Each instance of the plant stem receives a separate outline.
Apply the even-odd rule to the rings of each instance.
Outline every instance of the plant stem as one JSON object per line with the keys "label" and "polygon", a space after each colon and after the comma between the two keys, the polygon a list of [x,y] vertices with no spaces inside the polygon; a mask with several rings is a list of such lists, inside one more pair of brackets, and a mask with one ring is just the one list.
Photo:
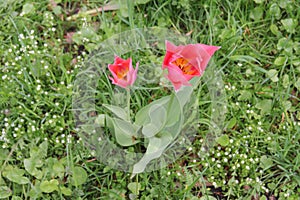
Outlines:
{"label": "plant stem", "polygon": [[130,97],[131,99],[130,93],[130,89],[128,88],[126,88],[127,96],[127,117],[129,122],[130,120]]}
{"label": "plant stem", "polygon": [[138,189],[139,191],[138,184],[138,174],[136,174],[136,194],[138,197],[138,191],[139,193]]}

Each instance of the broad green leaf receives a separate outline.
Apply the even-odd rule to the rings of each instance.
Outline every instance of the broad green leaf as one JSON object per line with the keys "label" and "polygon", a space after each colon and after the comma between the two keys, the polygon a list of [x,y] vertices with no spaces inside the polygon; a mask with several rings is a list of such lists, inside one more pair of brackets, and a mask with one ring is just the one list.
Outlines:
{"label": "broad green leaf", "polygon": [[33,4],[31,3],[25,3],[23,6],[22,11],[23,15],[30,14],[28,13],[33,14],[34,14],[35,10],[35,8]]}
{"label": "broad green leaf", "polygon": [[58,190],[58,186],[59,184],[58,180],[54,179],[50,180],[51,181],[46,180],[41,182],[40,187],[41,191],[46,193],[50,193],[55,191]]}
{"label": "broad green leaf", "polygon": [[284,65],[287,59],[285,57],[279,56],[281,57],[277,57],[274,62],[274,63],[276,66],[280,66]]}
{"label": "broad green leaf", "polygon": [[24,176],[23,176],[25,172],[25,171],[16,167],[14,167],[10,165],[6,166],[6,167],[3,172],[3,176],[10,180],[10,181],[20,184],[26,184],[30,182],[28,178]]}
{"label": "broad green leaf", "polygon": [[118,117],[124,120],[130,120],[128,119],[128,115],[127,112],[122,108],[117,106],[106,104],[104,104],[102,105],[113,113]]}
{"label": "broad green leaf", "polygon": [[285,29],[288,33],[295,33],[297,25],[298,25],[298,23],[296,19],[288,18],[289,19],[285,19],[281,20],[281,22],[283,25]]}
{"label": "broad green leaf", "polygon": [[[182,115],[182,110],[183,110],[180,104],[180,102],[179,98],[176,97],[178,96],[172,95],[167,105],[166,106],[167,114],[166,127],[168,127],[172,126],[180,121],[183,116]],[[181,98],[182,103],[186,104],[186,100],[182,100]],[[183,104],[182,106],[184,106]]]}
{"label": "broad green leaf", "polygon": [[36,146],[31,147],[30,150],[30,157],[36,157],[43,158],[47,156],[48,144],[48,143],[49,142],[45,141],[41,143],[38,147]]}
{"label": "broad green leaf", "polygon": [[140,141],[133,139],[136,138],[137,138],[137,131],[139,130],[139,126],[130,123],[130,122],[114,118],[113,121],[114,127],[114,131],[116,139],[119,144],[123,146],[129,146],[137,143]]}
{"label": "broad green leaf", "polygon": [[259,6],[260,7],[256,7],[252,10],[250,14],[250,18],[251,18],[255,21],[259,21],[262,17],[264,12],[263,8]]}
{"label": "broad green leaf", "polygon": [[271,112],[272,108],[272,100],[268,99],[265,99],[260,101],[254,106],[257,108],[261,110],[261,114],[263,115],[265,114],[269,114]]}
{"label": "broad green leaf", "polygon": [[283,87],[285,88],[289,87],[290,83],[289,79],[289,75],[285,74],[284,74],[282,82]]}
{"label": "broad green leaf", "polygon": [[241,89],[240,94],[238,98],[239,102],[240,101],[248,100],[252,98],[252,93],[250,91],[246,90],[242,90]]}
{"label": "broad green leaf", "polygon": [[76,188],[77,187],[85,183],[88,177],[88,176],[85,170],[81,167],[77,167],[79,166],[75,167],[74,168],[72,172],[72,186],[73,184]]}
{"label": "broad green leaf", "polygon": [[268,79],[269,77],[272,81],[273,82],[278,82],[279,78],[278,80],[278,71],[274,69],[272,69],[267,72]]}
{"label": "broad green leaf", "polygon": [[232,117],[228,123],[227,124],[227,128],[229,129],[231,129],[236,125],[237,121],[237,120],[234,116],[233,119]]}
{"label": "broad green leaf", "polygon": [[150,103],[150,104],[144,107],[138,111],[135,117],[135,124],[141,126],[149,123],[150,121],[149,114],[149,110],[154,104],[163,106],[169,101],[170,97],[171,96],[167,96],[163,97]]}
{"label": "broad green leaf", "polygon": [[143,135],[146,137],[151,137],[155,135],[162,129],[165,124],[167,115],[166,109],[161,105],[154,104],[149,110],[150,123],[143,126],[142,131]]}
{"label": "broad green leaf", "polygon": [[136,182],[132,182],[128,184],[127,187],[133,194],[138,195],[140,190],[141,190],[141,184]]}
{"label": "broad green leaf", "polygon": [[163,132],[160,137],[156,137],[156,136],[149,138],[149,143],[147,147],[147,149],[144,155],[141,159],[140,161],[139,161],[134,165],[132,173],[134,174],[141,173],[144,171],[148,163],[154,159],[159,158],[163,152],[166,148],[173,140],[172,134],[167,132]]}
{"label": "broad green leaf", "polygon": [[295,81],[294,85],[298,90],[300,90],[300,78],[298,78],[296,82]]}
{"label": "broad green leaf", "polygon": [[55,176],[57,176],[61,178],[64,176],[65,168],[63,164],[61,164],[63,163],[57,160],[55,160],[53,165],[52,167],[54,175]]}
{"label": "broad green leaf", "polygon": [[207,195],[203,196],[198,200],[218,200],[214,197],[209,195],[205,196]]}
{"label": "broad green leaf", "polygon": [[286,110],[286,111],[291,109],[292,105],[293,104],[289,101],[287,100],[282,102],[282,107],[283,105],[284,110]]}
{"label": "broad green leaf", "polygon": [[152,0],[135,0],[135,2],[134,0],[135,4],[145,4],[151,1]]}
{"label": "broad green leaf", "polygon": [[216,142],[222,146],[224,146],[224,147],[228,145],[229,143],[229,139],[228,135],[224,135],[220,136],[220,137],[216,139]]}
{"label": "broad green leaf", "polygon": [[261,167],[265,170],[273,166],[273,162],[271,158],[269,158],[265,155],[263,155],[260,159],[260,167]]}
{"label": "broad green leaf", "polygon": [[273,3],[270,7],[269,12],[273,17],[274,15],[276,19],[280,19],[281,17],[281,11],[279,6],[277,5],[279,4]]}
{"label": "broad green leaf", "polygon": [[9,154],[9,151],[6,149],[0,148],[0,162],[2,160],[6,160]]}
{"label": "broad green leaf", "polygon": [[12,195],[12,193],[11,189],[6,186],[0,186],[0,199],[5,199]]}
{"label": "broad green leaf", "polygon": [[[179,90],[176,94],[176,96],[180,104],[181,108],[182,110],[184,106],[189,100],[193,91],[193,88],[190,86],[183,86],[181,90]],[[192,80],[197,80],[195,79],[194,79]]]}
{"label": "broad green leaf", "polygon": [[72,194],[72,190],[69,188],[67,188],[63,186],[61,187],[60,188],[61,192],[66,196],[71,196]]}
{"label": "broad green leaf", "polygon": [[28,159],[24,159],[24,166],[26,171],[33,176],[34,176],[38,179],[41,179],[43,175],[42,171],[37,169],[37,167],[41,167],[43,164],[43,162],[37,157],[32,157]]}
{"label": "broad green leaf", "polygon": [[259,197],[259,200],[268,200],[268,198],[264,195],[263,195]]}
{"label": "broad green leaf", "polygon": [[20,197],[18,196],[12,196],[12,199],[10,200],[24,200]]}
{"label": "broad green leaf", "polygon": [[264,2],[264,0],[254,0],[255,3],[260,4]]}

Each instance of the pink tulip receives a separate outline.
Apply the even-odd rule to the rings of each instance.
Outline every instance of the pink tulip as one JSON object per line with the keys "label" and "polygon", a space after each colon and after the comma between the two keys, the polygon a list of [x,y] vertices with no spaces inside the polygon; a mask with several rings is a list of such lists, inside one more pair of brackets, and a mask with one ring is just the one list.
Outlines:
{"label": "pink tulip", "polygon": [[138,63],[136,64],[136,68],[135,70],[132,66],[132,59],[130,58],[126,60],[124,60],[121,58],[117,56],[115,56],[114,63],[108,65],[109,70],[112,74],[113,77],[109,77],[113,84],[117,85],[123,88],[127,88],[128,86],[132,86],[136,79],[138,67]]}
{"label": "pink tulip", "polygon": [[170,80],[174,87],[176,92],[180,89],[182,85],[190,85],[189,80],[196,76],[201,76],[205,69],[211,57],[220,47],[216,46],[211,46],[203,44],[190,44],[183,46],[184,45],[177,46],[166,40],[166,54],[164,59],[162,68],[168,70],[168,73],[166,77]]}

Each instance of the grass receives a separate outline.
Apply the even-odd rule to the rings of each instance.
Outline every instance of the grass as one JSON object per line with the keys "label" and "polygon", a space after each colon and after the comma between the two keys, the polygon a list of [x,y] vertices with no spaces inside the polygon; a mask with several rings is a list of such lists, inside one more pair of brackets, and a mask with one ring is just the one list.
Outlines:
{"label": "grass", "polygon": [[[300,195],[299,157],[300,121],[300,64],[299,33],[300,5],[297,1],[271,0],[206,1],[190,0],[165,1],[161,0],[141,1],[133,5],[132,1],[124,1],[119,10],[98,12],[95,16],[83,15],[68,22],[66,18],[77,13],[79,9],[83,11],[97,8],[108,1],[36,1],[7,1],[0,5],[0,56],[0,131],[0,199],[133,199],[137,191],[131,187],[138,187],[138,199],[147,199],[297,199]],[[188,35],[196,42],[223,46],[214,56],[217,68],[222,69],[227,99],[227,111],[223,131],[225,143],[219,142],[205,156],[201,155],[201,148],[208,126],[200,124],[199,133],[184,155],[176,161],[163,169],[138,175],[138,184],[135,178],[130,180],[130,174],[110,168],[95,159],[95,152],[87,150],[76,128],[72,111],[72,98],[74,82],[89,56],[101,42],[115,34],[135,28],[151,27],[157,26]],[[167,90],[151,91],[146,90],[138,92],[134,98],[138,103],[134,106],[139,107],[160,96],[164,96]],[[103,83],[99,87],[99,99],[104,102],[112,95],[113,89],[107,78],[103,78]],[[158,59],[153,61],[159,63],[164,55],[151,55],[151,52],[139,52],[140,59]],[[208,113],[209,106],[205,103],[208,97],[201,93],[199,99],[203,113]]]}

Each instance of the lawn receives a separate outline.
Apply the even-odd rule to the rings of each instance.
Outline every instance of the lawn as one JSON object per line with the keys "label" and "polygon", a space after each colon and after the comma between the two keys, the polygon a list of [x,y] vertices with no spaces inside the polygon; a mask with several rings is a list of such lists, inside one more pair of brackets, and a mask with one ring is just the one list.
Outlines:
{"label": "lawn", "polygon": [[[216,199],[283,200],[298,200],[300,195],[300,12],[300,3],[295,0],[240,0],[232,1],[210,0],[114,0],[110,1],[68,0],[1,0],[0,8],[0,199],[191,199],[212,200]],[[121,141],[105,127],[99,136],[99,129],[91,131],[89,126],[81,126],[91,123],[101,125],[103,114],[122,116],[125,107],[132,109],[124,116],[130,119],[142,108],[172,93],[172,86],[168,81],[161,67],[165,54],[165,38],[178,44],[200,43],[222,47],[213,55],[191,98],[194,102],[181,107],[180,115],[194,120],[179,134],[169,152],[184,148],[180,155],[165,165],[145,172],[133,174],[129,164],[136,150],[144,154],[151,140],[141,139],[133,136]],[[133,91],[125,90],[111,83],[107,64],[114,63],[113,56],[117,51],[123,59],[132,58],[133,68],[139,62],[138,74]],[[139,35],[145,36],[147,43],[135,43]],[[116,149],[129,153],[124,161]],[[123,105],[123,109],[108,106],[113,102],[117,105]],[[113,142],[113,148],[106,148],[107,140]],[[165,111],[158,111],[157,117],[165,116]],[[85,108],[84,116],[78,108]],[[106,51],[110,53],[107,57],[103,56]],[[163,134],[156,138],[164,138]]]}

